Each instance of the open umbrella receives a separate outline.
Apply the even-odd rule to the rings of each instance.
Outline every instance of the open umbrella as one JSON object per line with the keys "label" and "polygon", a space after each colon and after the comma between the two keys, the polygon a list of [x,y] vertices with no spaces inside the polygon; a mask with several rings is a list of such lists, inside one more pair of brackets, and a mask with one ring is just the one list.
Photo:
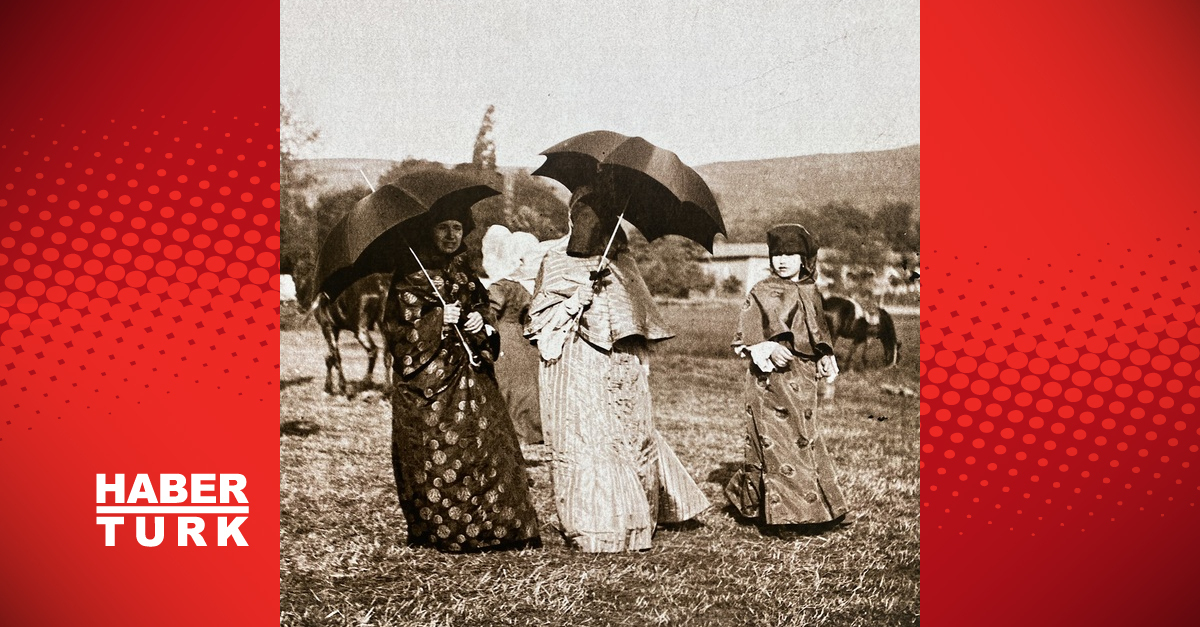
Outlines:
{"label": "open umbrella", "polygon": [[465,236],[473,226],[470,207],[480,200],[499,194],[498,184],[489,177],[479,173],[450,170],[423,170],[403,176],[395,182],[384,185],[359,201],[344,218],[337,223],[326,238],[318,255],[317,274],[319,289],[333,299],[355,281],[370,274],[414,267],[417,259],[409,248],[424,242],[410,242],[408,236],[442,220],[455,219],[463,223]]}
{"label": "open umbrella", "polygon": [[573,192],[583,185],[610,177],[613,189],[620,200],[614,205],[622,208],[623,217],[638,228],[649,241],[670,234],[684,236],[700,244],[711,252],[716,233],[725,234],[725,226],[716,200],[702,177],[693,169],[682,162],[675,153],[658,147],[640,137],[630,137],[610,131],[599,130],[581,134],[565,140],[541,153],[548,159],[533,174],[557,179]]}
{"label": "open umbrella", "polygon": [[[324,243],[318,256],[318,285],[331,300],[360,278],[379,272],[390,273],[417,265],[444,307],[446,302],[413,247],[409,234],[429,231],[426,227],[452,218],[464,224],[464,237],[473,226],[470,207],[480,200],[500,194],[498,190],[481,174],[447,170],[425,170],[406,175],[394,182],[383,186],[358,202],[344,218],[335,225]],[[478,366],[476,359],[460,329],[455,325],[455,330],[472,364]]]}

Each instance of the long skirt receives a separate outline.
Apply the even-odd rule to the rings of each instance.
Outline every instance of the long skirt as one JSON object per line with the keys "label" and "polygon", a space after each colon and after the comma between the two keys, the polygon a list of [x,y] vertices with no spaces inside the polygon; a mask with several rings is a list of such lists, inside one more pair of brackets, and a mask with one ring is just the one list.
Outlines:
{"label": "long skirt", "polygon": [[537,351],[522,334],[522,326],[516,323],[501,320],[497,325],[501,341],[501,355],[495,366],[496,378],[507,406],[509,415],[521,441],[531,444],[543,442],[539,397],[538,372],[540,359]]}
{"label": "long skirt", "polygon": [[393,418],[392,460],[400,503],[407,521],[409,544],[434,546],[440,550],[454,552],[530,543],[539,537],[538,521],[528,493],[528,479],[518,440],[492,375],[465,366],[451,386],[430,400],[398,382],[392,396]]}
{"label": "long skirt", "polygon": [[752,367],[745,384],[747,432],[743,465],[726,485],[725,492],[732,505],[744,516],[769,525],[805,524],[829,522],[847,513],[845,500],[836,482],[834,465],[817,425],[818,381],[814,363],[796,359],[786,371],[763,374]]}
{"label": "long skirt", "polygon": [[544,437],[551,450],[551,470],[557,513],[568,545],[587,552],[614,552],[649,549],[657,522],[681,522],[694,517],[708,507],[710,503],[654,426],[644,350],[627,350],[619,346],[610,352],[601,350],[576,336],[564,346],[562,357],[554,363],[543,363],[540,376]]}

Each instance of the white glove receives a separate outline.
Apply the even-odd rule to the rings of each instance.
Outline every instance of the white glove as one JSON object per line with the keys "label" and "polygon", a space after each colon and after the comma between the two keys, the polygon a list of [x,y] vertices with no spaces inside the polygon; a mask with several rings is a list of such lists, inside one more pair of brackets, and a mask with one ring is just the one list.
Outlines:
{"label": "white glove", "polygon": [[771,341],[766,341],[747,347],[753,362],[761,372],[773,372],[776,368],[775,364],[772,362],[771,357],[778,348],[783,348],[779,343]]}
{"label": "white glove", "polygon": [[548,363],[552,363],[561,357],[564,345],[569,333],[566,329],[556,329],[543,332],[537,339],[537,345],[541,358]]}
{"label": "white glove", "polygon": [[834,354],[821,357],[817,364],[818,375],[825,378],[827,383],[833,383],[840,373]]}

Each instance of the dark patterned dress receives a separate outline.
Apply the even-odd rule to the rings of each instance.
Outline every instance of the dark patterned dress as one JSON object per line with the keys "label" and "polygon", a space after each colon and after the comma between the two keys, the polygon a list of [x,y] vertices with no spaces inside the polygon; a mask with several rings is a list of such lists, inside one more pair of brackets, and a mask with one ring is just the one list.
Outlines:
{"label": "dark patterned dress", "polygon": [[[393,278],[385,313],[385,332],[390,353],[394,356],[395,384],[392,397],[393,419],[392,458],[400,504],[407,520],[409,543],[452,552],[538,544],[538,520],[528,494],[528,480],[518,441],[491,369],[499,338],[484,331],[464,335],[481,365],[473,368],[454,328],[443,326],[443,309],[425,276],[419,272]],[[463,320],[471,310],[489,316],[486,290],[472,277],[463,255],[457,256],[443,269],[429,269],[434,282],[447,302],[459,302],[463,308]]]}
{"label": "dark patterned dress", "polygon": [[746,354],[746,348],[770,339],[790,349],[796,357],[785,369],[764,373],[751,361],[745,385],[747,432],[743,464],[724,489],[729,500],[742,515],[769,525],[805,524],[830,522],[847,513],[846,502],[836,482],[835,467],[817,427],[818,385],[816,362],[822,355],[833,353],[819,294],[811,281],[798,283],[771,276],[755,285],[744,304],[733,346],[739,354]]}

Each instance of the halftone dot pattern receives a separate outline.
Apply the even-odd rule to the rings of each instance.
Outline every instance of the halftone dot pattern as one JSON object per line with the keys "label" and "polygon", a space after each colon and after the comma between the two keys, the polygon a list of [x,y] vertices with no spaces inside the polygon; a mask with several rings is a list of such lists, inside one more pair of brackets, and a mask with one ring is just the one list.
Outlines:
{"label": "halftone dot pattern", "polygon": [[0,385],[3,401],[0,447],[18,445],[18,433],[33,437],[42,421],[84,419],[89,412],[114,412],[126,404],[169,395],[183,385],[204,386],[216,393],[243,396],[246,402],[275,404],[278,390],[279,220],[278,119],[273,106],[242,113],[214,111],[198,119],[184,119],[142,110],[86,128],[41,117],[0,129],[0,319]]}
{"label": "halftone dot pattern", "polygon": [[1100,526],[1133,526],[1168,516],[1197,516],[1196,504],[1200,499],[1200,422],[1195,411],[1200,399],[1200,299],[1197,240],[1189,227],[1151,242],[1109,244],[1093,259],[1077,253],[1077,263],[1048,262],[1030,256],[1018,263],[981,245],[974,259],[961,254],[943,269],[923,267],[924,287],[936,293],[922,307],[920,363],[922,526],[958,533],[981,532],[986,528],[1006,533],[1085,532]]}

